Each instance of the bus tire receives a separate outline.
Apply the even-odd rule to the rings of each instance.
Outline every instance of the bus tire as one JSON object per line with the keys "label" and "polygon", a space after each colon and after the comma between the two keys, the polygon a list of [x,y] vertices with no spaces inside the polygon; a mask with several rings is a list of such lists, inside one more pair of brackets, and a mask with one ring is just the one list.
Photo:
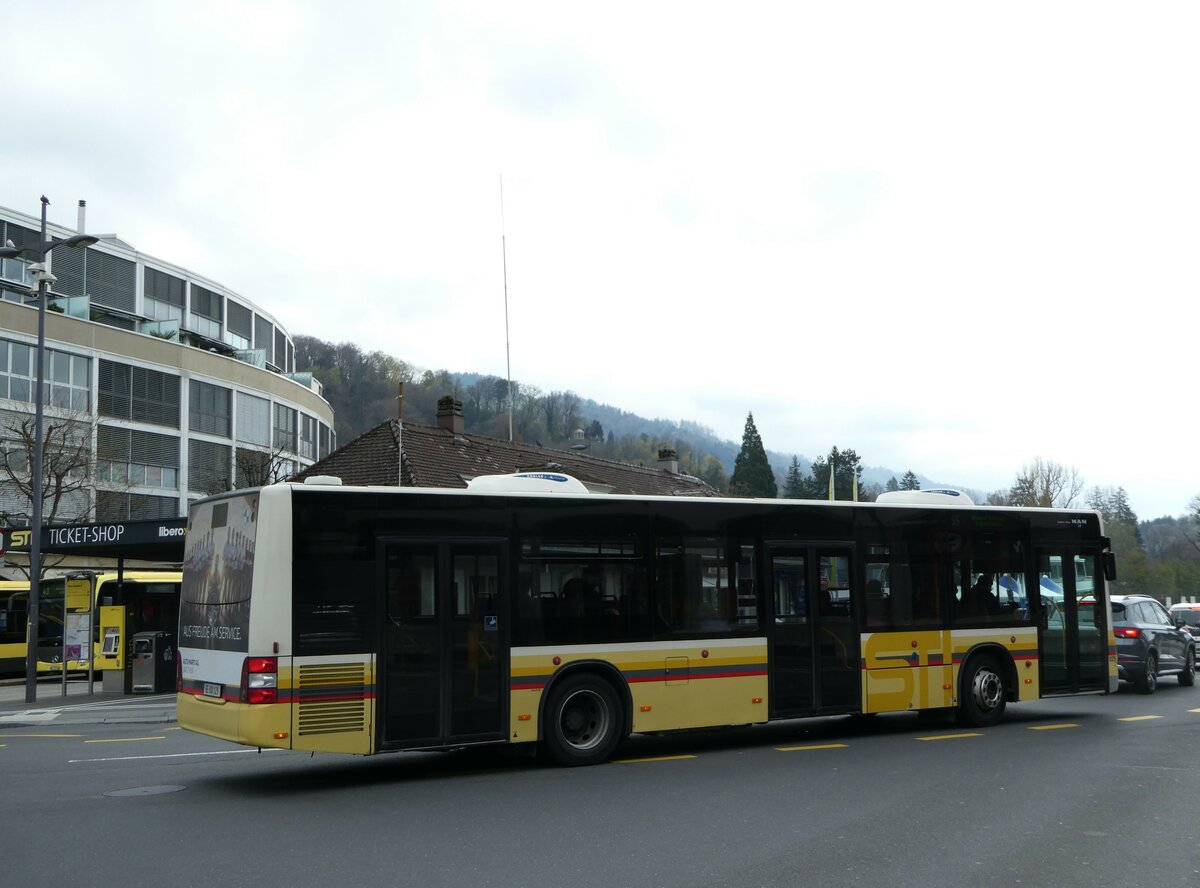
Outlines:
{"label": "bus tire", "polygon": [[1003,665],[995,654],[982,653],[969,658],[960,675],[960,696],[959,719],[965,725],[973,727],[985,727],[997,724],[1002,718],[1006,707],[1008,692]]}
{"label": "bus tire", "polygon": [[607,681],[592,673],[578,673],[566,677],[556,685],[546,708],[542,745],[546,754],[558,764],[566,766],[592,765],[605,761],[611,756],[622,738],[624,717],[617,693]]}

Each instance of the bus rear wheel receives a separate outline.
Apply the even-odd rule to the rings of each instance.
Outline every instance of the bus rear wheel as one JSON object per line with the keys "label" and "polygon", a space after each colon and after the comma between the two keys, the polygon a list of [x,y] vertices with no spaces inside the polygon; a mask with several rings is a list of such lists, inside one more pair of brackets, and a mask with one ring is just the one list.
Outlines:
{"label": "bus rear wheel", "polygon": [[1002,719],[1006,706],[1008,694],[1003,667],[998,658],[990,654],[981,654],[969,660],[963,670],[960,680],[960,698],[959,719],[965,726],[984,727],[994,725]]}
{"label": "bus rear wheel", "polygon": [[624,719],[617,693],[608,682],[591,673],[565,677],[555,688],[545,712],[546,718],[542,744],[547,755],[559,764],[569,766],[598,764],[609,758],[622,738]]}

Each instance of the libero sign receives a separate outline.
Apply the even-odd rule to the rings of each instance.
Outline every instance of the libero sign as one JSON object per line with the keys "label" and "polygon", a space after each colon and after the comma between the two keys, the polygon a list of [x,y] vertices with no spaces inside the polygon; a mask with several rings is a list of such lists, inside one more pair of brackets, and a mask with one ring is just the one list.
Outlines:
{"label": "libero sign", "polygon": [[[85,550],[90,553],[110,550],[113,556],[138,557],[137,550],[179,548],[179,556],[168,560],[182,560],[182,546],[186,533],[186,518],[43,527],[42,550],[68,553],[74,550]],[[28,528],[9,528],[4,530],[5,549],[10,552],[28,552],[32,542],[32,531]]]}

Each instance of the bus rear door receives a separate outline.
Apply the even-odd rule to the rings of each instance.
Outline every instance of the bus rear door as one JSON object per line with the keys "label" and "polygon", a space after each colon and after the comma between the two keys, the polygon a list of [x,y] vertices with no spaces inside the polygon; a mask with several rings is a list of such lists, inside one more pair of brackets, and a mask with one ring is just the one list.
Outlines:
{"label": "bus rear door", "polygon": [[414,543],[386,540],[381,549],[384,625],[381,648],[380,731],[379,749],[425,748],[495,740],[505,738],[507,698],[504,682],[508,672],[508,608],[504,585],[506,550],[500,542]]}
{"label": "bus rear door", "polygon": [[1045,547],[1037,550],[1039,584],[1026,594],[1040,597],[1039,640],[1040,681],[1042,694],[1049,695],[1108,689],[1108,628],[1111,619],[1105,608],[1106,596],[1096,594],[1096,585],[1104,582],[1102,573],[1097,574],[1103,563],[1100,551],[1071,547]]}

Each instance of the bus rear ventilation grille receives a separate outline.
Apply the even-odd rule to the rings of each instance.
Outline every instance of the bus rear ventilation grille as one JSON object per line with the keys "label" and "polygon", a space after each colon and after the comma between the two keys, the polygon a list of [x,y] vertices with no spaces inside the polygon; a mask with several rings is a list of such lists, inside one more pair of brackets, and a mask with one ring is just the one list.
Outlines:
{"label": "bus rear ventilation grille", "polygon": [[301,736],[364,731],[367,721],[365,691],[367,664],[360,663],[300,665],[297,680],[297,688],[299,696],[298,717],[298,732]]}

